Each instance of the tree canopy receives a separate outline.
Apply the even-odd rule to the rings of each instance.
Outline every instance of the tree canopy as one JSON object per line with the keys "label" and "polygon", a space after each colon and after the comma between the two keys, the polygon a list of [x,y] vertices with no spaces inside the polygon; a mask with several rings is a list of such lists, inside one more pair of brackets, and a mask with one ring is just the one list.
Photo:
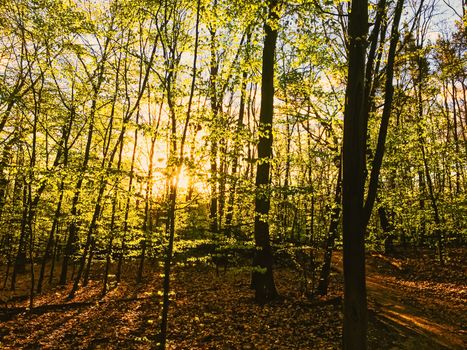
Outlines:
{"label": "tree canopy", "polygon": [[[66,292],[70,299],[88,284],[93,264],[103,264],[102,296],[110,290],[109,276],[115,275],[119,284],[125,264],[134,264],[134,279],[143,282],[149,262],[159,261],[163,266],[163,305],[160,343],[165,347],[171,290],[171,267],[200,253],[212,254],[218,268],[232,251],[253,261],[251,286],[259,303],[271,302],[281,295],[275,286],[273,268],[281,252],[312,251],[308,275],[319,276],[311,288],[315,294],[326,294],[333,250],[344,245],[344,272],[346,286],[360,282],[361,323],[366,323],[364,250],[392,252],[399,246],[433,249],[440,265],[449,260],[448,248],[466,244],[467,208],[466,5],[449,1],[421,0],[286,1],[168,0],[7,0],[0,3],[0,258],[3,289],[16,289],[18,279],[28,271],[30,307],[47,282],[71,287]],[[348,328],[355,320],[344,318]],[[363,325],[360,341],[367,335]],[[353,302],[346,289],[347,302]]]}

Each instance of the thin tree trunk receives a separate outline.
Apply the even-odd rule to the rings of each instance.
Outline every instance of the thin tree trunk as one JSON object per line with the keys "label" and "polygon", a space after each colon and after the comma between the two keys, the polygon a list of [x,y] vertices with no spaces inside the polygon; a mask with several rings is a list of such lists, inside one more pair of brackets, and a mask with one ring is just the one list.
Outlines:
{"label": "thin tree trunk", "polygon": [[[282,223],[283,239],[287,240],[288,222],[288,210],[289,204],[288,200],[289,184],[291,161],[290,157],[291,139],[291,133],[289,129],[290,128],[289,121],[289,117],[287,114],[286,119],[286,159],[285,170],[283,191],[282,200],[282,206],[281,210],[282,214]],[[292,227],[291,236],[290,238],[293,242],[293,236],[294,232]],[[287,97],[285,102],[287,105]]]}
{"label": "thin tree trunk", "polygon": [[378,208],[378,213],[381,225],[384,235],[384,248],[385,254],[390,254],[394,252],[394,232],[393,234],[394,227],[389,217],[386,209],[383,205]]}
{"label": "thin tree trunk", "polygon": [[7,248],[7,255],[6,260],[7,258],[7,264],[5,273],[5,277],[3,282],[3,286],[2,289],[5,289],[8,281],[9,272],[11,267],[12,253],[12,239],[11,235],[8,235],[7,237],[7,241],[5,245]]}
{"label": "thin tree trunk", "polygon": [[323,264],[320,273],[319,281],[317,289],[317,294],[322,296],[327,294],[329,284],[329,280],[331,268],[331,264],[332,254],[334,248],[335,242],[338,236],[338,231],[339,221],[341,210],[341,203],[342,195],[341,197],[342,187],[342,171],[339,166],[339,172],[336,185],[333,207],[332,209],[330,223],[328,234],[326,242]]}
{"label": "thin tree trunk", "polygon": [[[53,247],[54,241],[56,241],[54,237],[58,227],[58,221],[60,216],[62,203],[64,194],[64,181],[62,180],[60,184],[60,193],[59,198],[55,212],[51,229],[49,235],[46,248],[44,254],[42,261],[39,275],[37,284],[37,288],[36,290],[38,294],[42,292],[42,286],[45,273],[46,264],[50,257],[50,254]],[[54,261],[51,262],[54,264]],[[53,271],[50,273],[53,274]]]}
{"label": "thin tree trunk", "polygon": [[20,234],[18,247],[18,251],[14,260],[13,273],[12,271],[11,285],[10,289],[15,291],[16,285],[16,280],[17,274],[25,272],[26,260],[26,255],[27,223],[27,209],[28,205],[27,200],[27,187],[23,182],[23,189],[22,187],[23,196],[23,200],[22,204],[23,208],[22,213]]}
{"label": "thin tree trunk", "polygon": [[[210,216],[210,230],[213,232],[218,232],[218,182],[219,180],[217,164],[218,152],[218,135],[216,134],[218,127],[221,123],[217,120],[219,116],[220,102],[218,99],[217,83],[218,77],[218,72],[219,68],[216,56],[216,29],[210,28],[210,34],[211,36],[210,45],[210,97],[212,114],[211,131],[210,165],[211,185]],[[217,0],[214,0],[214,11],[217,4]]]}
{"label": "thin tree trunk", "polygon": [[433,212],[433,217],[435,224],[434,234],[437,240],[437,247],[439,260],[442,265],[444,262],[443,235],[441,229],[441,220],[437,200],[435,193],[434,186],[429,167],[425,146],[425,140],[423,134],[422,126],[420,124],[422,121],[424,116],[423,103],[422,89],[425,79],[424,75],[422,58],[418,57],[416,62],[417,66],[418,74],[415,79],[415,91],[417,102],[418,124],[417,123],[418,140],[422,157],[425,178],[428,189],[428,193]]}
{"label": "thin tree trunk", "polygon": [[110,38],[108,38],[105,43],[104,50],[104,55],[99,65],[97,81],[96,85],[94,86],[90,112],[89,126],[88,128],[87,139],[79,176],[77,183],[76,183],[70,212],[71,216],[71,222],[69,225],[68,232],[62,265],[60,279],[59,283],[62,285],[66,284],[67,278],[68,264],[73,252],[73,247],[78,237],[78,224],[77,220],[78,212],[78,205],[80,200],[85,174],[87,170],[90,157],[91,148],[94,132],[95,116],[97,108],[97,101],[104,75],[104,66],[107,59],[107,48],[109,44]]}
{"label": "thin tree trunk", "polygon": [[[114,235],[116,217],[118,193],[118,188],[116,188],[114,194],[112,201],[112,205],[111,220],[109,231],[109,242],[107,247],[106,256],[106,264],[104,274],[102,295],[105,295],[107,291],[108,278],[111,262],[111,255],[113,247],[113,242],[115,234]],[[117,165],[117,173],[120,174],[121,166],[123,151],[123,141],[120,145],[118,160]],[[120,176],[119,174],[115,182],[120,183]]]}
{"label": "thin tree trunk", "polygon": [[457,196],[460,192],[460,167],[459,163],[460,153],[459,143],[458,130],[457,116],[456,101],[456,89],[454,80],[453,78],[451,82],[452,90],[453,118],[453,136],[456,156],[455,161],[455,167],[456,189],[455,193]]}
{"label": "thin tree trunk", "polygon": [[[231,174],[231,182],[229,190],[229,195],[226,213],[226,226],[227,230],[231,231],[231,227],[233,218],[235,197],[236,193],[238,164],[239,160],[240,146],[241,146],[240,133],[243,128],[243,123],[245,112],[245,106],[247,83],[248,74],[246,70],[242,72],[241,90],[239,110],[236,129],[236,138],[234,141],[234,145],[232,165]],[[248,61],[249,55],[249,47],[251,39],[251,33],[249,28],[247,33],[246,50],[246,58]]]}
{"label": "thin tree trunk", "polygon": [[54,276],[55,266],[56,261],[58,261],[58,251],[60,243],[59,240],[58,231],[58,225],[57,227],[57,236],[55,240],[54,248],[52,257],[51,262],[50,272],[49,277],[48,284],[51,285],[53,281]]}
{"label": "thin tree trunk", "polygon": [[391,35],[390,46],[388,54],[388,60],[386,68],[385,97],[383,110],[376,149],[374,159],[373,159],[367,196],[364,207],[364,215],[363,228],[365,229],[369,222],[376,198],[380,171],[382,166],[386,138],[388,130],[392,106],[394,91],[393,83],[394,69],[394,65],[397,45],[399,41],[399,24],[402,12],[404,0],[398,0],[396,7]]}
{"label": "thin tree trunk", "polygon": [[424,175],[424,171],[420,170],[418,171],[419,185],[419,207],[421,212],[420,225],[420,244],[423,245],[425,244],[426,227],[425,208],[426,189],[426,185]]}
{"label": "thin tree trunk", "polygon": [[[189,97],[185,122],[180,143],[179,158],[174,165],[170,165],[174,168],[167,174],[170,185],[168,203],[168,216],[166,224],[166,233],[168,240],[164,265],[163,293],[162,312],[159,337],[159,349],[164,350],[166,346],[169,309],[170,304],[169,301],[171,274],[171,270],[175,232],[175,213],[177,198],[177,192],[179,180],[179,176],[183,167],[184,151],[186,136],[190,121],[191,113],[192,101],[194,94],[196,78],[198,49],[201,0],[197,0],[197,4],[195,33],[194,54],[193,58],[191,91]],[[170,88],[172,82],[168,80],[167,98],[171,119],[174,127],[176,123],[176,117]],[[172,129],[169,159],[176,157],[177,146],[176,133],[176,126]]]}
{"label": "thin tree trunk", "polygon": [[94,255],[95,247],[95,238],[92,238],[91,244],[90,245],[89,254],[87,262],[85,272],[84,270],[83,283],[83,287],[86,287],[88,284],[89,280],[90,272],[92,261]]}
{"label": "thin tree trunk", "polygon": [[[129,231],[129,223],[128,225],[130,206],[130,194],[133,188],[134,172],[135,161],[136,157],[136,153],[138,142],[138,129],[136,128],[134,132],[134,143],[132,153],[131,163],[130,168],[130,175],[128,187],[128,195],[126,199],[122,238],[121,247],[121,251],[119,257],[117,268],[116,277],[116,282],[119,283],[121,282],[122,271],[123,261],[125,254],[126,246],[125,241]],[[137,112],[135,124],[138,125],[139,119],[139,112]]]}
{"label": "thin tree trunk", "polygon": [[145,258],[147,247],[147,242],[150,236],[153,229],[152,214],[152,207],[153,179],[154,158],[155,150],[155,146],[158,135],[158,131],[162,115],[163,108],[163,104],[162,102],[159,109],[159,113],[154,133],[151,137],[151,145],[150,149],[149,156],[148,172],[146,180],[146,192],[145,203],[144,218],[142,230],[144,234],[143,239],[141,243],[141,254],[140,263],[138,268],[138,272],[136,278],[137,283],[141,283],[143,276]]}

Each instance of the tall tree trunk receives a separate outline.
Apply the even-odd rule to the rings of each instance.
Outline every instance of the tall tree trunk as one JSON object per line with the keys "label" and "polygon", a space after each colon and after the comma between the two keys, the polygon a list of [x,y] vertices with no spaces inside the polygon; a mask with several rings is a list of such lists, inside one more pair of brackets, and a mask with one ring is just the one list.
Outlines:
{"label": "tall tree trunk", "polygon": [[[152,199],[153,188],[153,172],[154,152],[156,139],[156,135],[151,137],[151,145],[150,149],[149,158],[148,172],[146,180],[146,188],[145,205],[143,225],[142,230],[144,235],[143,239],[141,243],[141,255],[140,262],[136,279],[137,283],[141,283],[143,276],[145,257],[147,245],[147,242],[153,229],[152,216],[152,205],[153,197]],[[160,110],[162,112],[162,104]]]}
{"label": "tall tree trunk", "polygon": [[[234,205],[238,180],[237,178],[238,166],[240,154],[240,149],[241,145],[240,134],[243,128],[246,102],[247,86],[248,72],[243,69],[241,81],[241,87],[239,111],[236,128],[236,137],[234,141],[234,145],[231,175],[231,183],[229,189],[229,195],[226,213],[226,227],[230,232],[234,213]],[[251,31],[249,27],[247,30],[247,37],[245,46],[246,55],[245,59],[249,60],[249,47],[251,39]]]}
{"label": "tall tree trunk", "polygon": [[279,18],[277,0],[268,0],[268,19],[264,25],[265,36],[264,40],[262,70],[261,95],[261,104],[259,126],[258,158],[256,171],[255,216],[254,232],[255,242],[255,254],[253,260],[252,287],[255,291],[255,298],[258,303],[264,303],[277,298],[278,294],[274,281],[273,272],[273,254],[270,239],[268,216],[270,207],[270,172],[272,156],[272,131],[274,100],[274,73],[276,44],[278,31],[277,27]]}
{"label": "tall tree trunk", "polygon": [[27,217],[28,213],[27,192],[27,185],[24,183],[25,179],[21,179],[23,180],[22,191],[22,210],[21,225],[19,241],[18,246],[18,250],[14,262],[11,281],[11,290],[15,290],[16,286],[16,278],[19,273],[25,273],[26,263],[26,254],[27,232]]}
{"label": "tall tree trunk", "polygon": [[423,99],[422,90],[425,82],[424,63],[419,55],[416,60],[417,67],[417,76],[414,78],[415,92],[417,100],[417,105],[418,123],[417,125],[418,141],[420,148],[427,187],[430,201],[433,211],[433,217],[435,225],[434,234],[437,240],[437,251],[440,263],[444,264],[444,257],[443,236],[441,228],[441,217],[439,211],[438,202],[436,196],[435,191],[425,147],[426,143],[421,123],[422,123],[424,116]]}
{"label": "tall tree trunk", "polygon": [[[46,264],[50,256],[53,245],[55,233],[58,231],[58,227],[64,195],[65,189],[65,182],[63,178],[61,178],[59,189],[60,193],[59,198],[55,212],[44,255],[42,260],[40,272],[37,285],[37,293],[41,293]],[[71,129],[74,118],[74,110],[72,110],[70,114],[70,118],[66,125],[63,126],[62,135],[60,150],[62,146],[64,151],[58,151],[54,163],[54,168],[58,165],[61,158],[61,153],[63,152],[63,166],[65,169],[68,165],[68,154],[69,148],[68,144],[71,133]],[[51,273],[53,273],[53,269]]]}
{"label": "tall tree trunk", "polygon": [[220,156],[218,176],[218,231],[223,231],[223,222],[225,214],[226,187],[227,165],[227,145],[225,139],[221,139],[219,142],[219,152]]}
{"label": "tall tree trunk", "polygon": [[421,214],[420,221],[420,245],[424,246],[425,242],[426,228],[425,205],[426,191],[426,186],[424,174],[424,171],[420,170],[418,171],[419,187],[419,206]]}
{"label": "tall tree trunk", "polygon": [[430,173],[428,161],[425,149],[425,144],[421,143],[422,158],[424,166],[425,174],[430,202],[433,210],[433,217],[435,225],[434,234],[437,241],[437,251],[439,260],[441,264],[444,264],[444,248],[443,235],[441,227],[441,217],[439,212],[438,203],[435,193],[434,187],[431,175]]}
{"label": "tall tree trunk", "polygon": [[344,310],[343,343],[344,349],[355,350],[363,350],[367,348],[367,309],[365,275],[365,235],[363,202],[364,198],[366,138],[367,132],[365,128],[364,104],[366,40],[368,29],[368,0],[352,0],[351,9],[349,16],[349,32],[348,75],[345,104],[344,119],[343,166],[343,206],[344,278]]}
{"label": "tall tree trunk", "polygon": [[[218,232],[218,182],[219,180],[217,164],[218,160],[218,150],[219,146],[217,141],[219,137],[217,134],[218,128],[221,124],[218,120],[219,116],[220,106],[221,101],[219,101],[217,88],[219,84],[218,79],[219,68],[216,55],[216,51],[217,41],[215,24],[211,24],[210,33],[210,70],[209,93],[212,114],[211,129],[210,168],[211,193],[210,208],[210,230],[213,232]],[[214,0],[213,9],[215,15],[216,12],[217,0]]]}
{"label": "tall tree trunk", "polygon": [[[127,193],[128,193],[126,200],[125,207],[125,211],[123,225],[123,230],[121,240],[121,253],[120,251],[117,267],[116,278],[116,282],[120,284],[122,272],[123,260],[125,255],[126,245],[126,237],[129,231],[129,218],[131,193],[133,188],[134,172],[135,163],[137,146],[138,146],[138,128],[135,128],[134,135],[134,142],[131,161],[130,170],[129,180]],[[139,118],[139,110],[136,115],[136,120],[135,122],[138,126]]]}
{"label": "tall tree trunk", "polygon": [[[68,267],[69,261],[73,253],[73,247],[78,238],[78,205],[80,201],[85,174],[87,170],[90,157],[92,141],[94,132],[95,116],[97,108],[97,101],[104,74],[104,64],[106,60],[106,55],[105,53],[99,66],[97,82],[94,88],[91,106],[88,130],[87,139],[79,176],[77,183],[76,183],[70,212],[71,220],[68,230],[68,234],[62,264],[60,279],[59,283],[62,285],[66,284]],[[107,39],[104,49],[106,53],[109,40]]]}
{"label": "tall tree trunk", "polygon": [[[162,313],[161,318],[159,340],[159,349],[164,350],[166,346],[169,309],[170,304],[169,297],[170,292],[171,270],[175,232],[175,221],[176,219],[175,212],[177,200],[177,192],[180,174],[183,166],[185,141],[191,117],[191,110],[195,87],[197,67],[197,62],[199,39],[199,30],[200,18],[201,0],[197,0],[194,52],[193,59],[191,88],[188,103],[186,117],[180,142],[180,148],[178,158],[174,164],[167,164],[172,169],[166,173],[170,184],[168,202],[168,209],[166,227],[166,233],[168,240],[164,265],[163,292]],[[170,116],[172,123],[172,128],[169,159],[177,158],[176,117],[171,89],[172,81],[167,80],[167,99],[169,107]],[[170,74],[167,79],[171,79]]]}
{"label": "tall tree trunk", "polygon": [[[105,295],[107,291],[108,277],[110,269],[111,261],[111,256],[113,248],[113,243],[115,235],[114,230],[115,232],[117,209],[118,193],[118,187],[116,187],[114,193],[112,200],[112,204],[111,219],[109,231],[109,239],[107,248],[106,253],[106,262],[103,280],[103,286],[102,295]],[[121,179],[120,173],[121,169],[122,158],[123,152],[123,143],[124,142],[120,143],[118,159],[117,166],[117,171],[118,175],[116,179],[116,183],[119,183]]]}
{"label": "tall tree trunk", "polygon": [[60,193],[56,209],[54,215],[52,225],[47,242],[46,248],[42,259],[40,271],[38,279],[36,292],[39,294],[42,290],[42,286],[45,273],[46,264],[50,257],[55,239],[55,235],[57,231],[59,218],[60,216],[64,193],[64,181],[62,180],[60,184]]}
{"label": "tall tree trunk", "polygon": [[40,109],[40,104],[42,87],[37,93],[35,89],[32,90],[34,102],[34,115],[32,137],[31,157],[28,174],[27,193],[28,211],[27,222],[29,241],[30,276],[29,310],[33,310],[34,298],[35,277],[34,264],[34,228],[33,228],[35,217],[36,208],[40,197],[45,188],[45,183],[38,189],[33,202],[32,193],[33,189],[32,185],[35,178],[36,155],[37,143],[37,128]]}
{"label": "tall tree trunk", "polygon": [[456,99],[456,88],[455,83],[453,78],[451,82],[452,92],[453,115],[453,135],[455,150],[455,154],[456,156],[455,161],[455,165],[456,173],[455,171],[456,185],[456,189],[455,193],[457,196],[460,192],[460,176],[461,168],[459,162],[460,156],[461,158],[459,145],[458,128],[457,118]]}
{"label": "tall tree trunk", "polygon": [[[290,155],[291,147],[291,134],[289,122],[289,114],[286,117],[286,154],[285,169],[283,190],[281,210],[282,219],[282,223],[283,239],[287,241],[288,222],[289,220],[288,215],[289,201],[288,203],[289,181],[290,177],[291,159]],[[290,240],[293,241],[294,237],[293,238],[294,233],[292,227]],[[285,102],[287,105],[287,97]]]}
{"label": "tall tree trunk", "polygon": [[53,252],[52,255],[50,271],[49,276],[48,284],[51,285],[53,281],[55,268],[55,264],[59,259],[59,252],[58,252],[60,244],[58,233],[59,233],[59,227],[57,223],[57,235],[55,239]]}
{"label": "tall tree trunk", "polygon": [[85,287],[88,285],[89,280],[90,272],[92,261],[94,255],[95,247],[95,240],[94,236],[91,240],[90,248],[89,250],[89,254],[87,262],[85,272],[84,270],[83,282],[82,286]]}
{"label": "tall tree trunk", "polygon": [[380,171],[382,166],[386,138],[388,130],[392,106],[394,91],[393,83],[394,69],[394,64],[397,45],[399,41],[399,24],[402,12],[404,0],[398,0],[395,11],[393,25],[391,33],[390,46],[388,54],[388,60],[386,68],[385,95],[383,110],[374,159],[373,159],[367,196],[364,207],[364,215],[363,226],[366,230],[376,198]]}
{"label": "tall tree trunk", "polygon": [[7,285],[9,273],[11,267],[12,259],[12,247],[13,249],[12,240],[12,235],[8,234],[4,242],[4,246],[6,249],[6,257],[7,263],[5,273],[5,277],[4,277],[2,289],[5,289]]}

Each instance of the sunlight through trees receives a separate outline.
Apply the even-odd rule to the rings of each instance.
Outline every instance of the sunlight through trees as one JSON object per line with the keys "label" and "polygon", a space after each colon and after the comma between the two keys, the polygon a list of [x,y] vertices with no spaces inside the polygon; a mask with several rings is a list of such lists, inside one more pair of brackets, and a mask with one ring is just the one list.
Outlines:
{"label": "sunlight through trees", "polygon": [[154,287],[161,296],[161,308],[151,331],[151,347],[169,348],[175,270],[179,266],[214,264],[218,275],[232,265],[251,275],[250,285],[258,305],[281,302],[283,285],[275,280],[275,269],[286,266],[298,272],[296,284],[308,300],[319,300],[328,294],[335,251],[343,250],[344,299],[343,346],[347,349],[364,349],[367,345],[367,313],[365,259],[367,252],[395,253],[398,249],[426,249],[436,255],[437,264],[449,264],[449,249],[465,245],[467,220],[466,4],[445,0],[260,1],[226,0],[7,0],[0,3],[0,285],[5,292],[27,295],[29,310],[37,307],[35,300],[60,284],[69,302],[98,282],[102,299],[125,280],[144,285],[154,274],[161,275],[161,284]]}

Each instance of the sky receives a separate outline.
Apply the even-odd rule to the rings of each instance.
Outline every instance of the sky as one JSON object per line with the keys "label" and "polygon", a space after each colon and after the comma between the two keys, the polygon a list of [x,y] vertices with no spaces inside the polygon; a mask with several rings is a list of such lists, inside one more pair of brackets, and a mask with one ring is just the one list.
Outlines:
{"label": "sky", "polygon": [[[455,28],[455,22],[460,21],[463,13],[462,8],[462,0],[437,0],[437,8],[436,15],[433,21],[433,31],[440,33],[445,33],[451,31]],[[418,2],[421,0],[415,0]]]}

